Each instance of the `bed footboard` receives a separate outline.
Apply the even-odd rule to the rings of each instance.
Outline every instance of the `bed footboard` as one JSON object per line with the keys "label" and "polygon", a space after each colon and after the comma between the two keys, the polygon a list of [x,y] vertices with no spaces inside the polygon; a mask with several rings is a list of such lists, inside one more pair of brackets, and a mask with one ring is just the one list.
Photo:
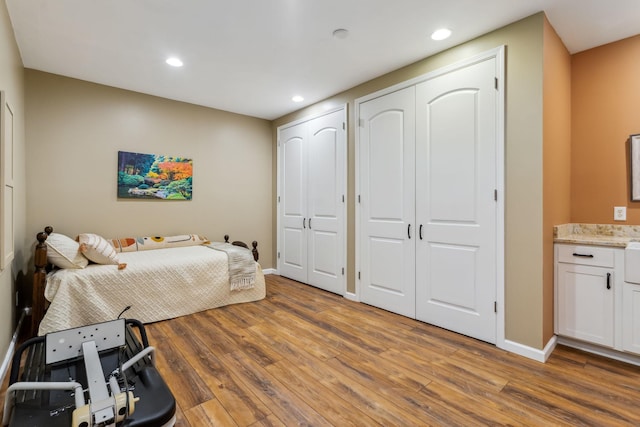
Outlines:
{"label": "bed footboard", "polygon": [[[255,261],[258,262],[259,258],[259,254],[257,248],[258,242],[253,240],[252,244],[252,248],[251,250]],[[249,249],[248,245],[245,243],[241,241],[234,241],[230,244],[243,247],[247,249]],[[229,235],[224,235],[225,243],[229,243]]]}

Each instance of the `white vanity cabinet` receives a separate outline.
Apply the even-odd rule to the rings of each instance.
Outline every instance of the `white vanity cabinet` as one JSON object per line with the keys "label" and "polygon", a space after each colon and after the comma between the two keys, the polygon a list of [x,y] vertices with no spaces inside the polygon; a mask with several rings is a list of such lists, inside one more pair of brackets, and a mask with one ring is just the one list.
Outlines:
{"label": "white vanity cabinet", "polygon": [[620,360],[640,366],[640,227],[614,224],[565,224],[554,227],[554,254],[555,282],[554,327],[557,343]]}
{"label": "white vanity cabinet", "polygon": [[624,351],[640,355],[640,242],[636,241],[631,241],[625,248],[624,268],[625,274],[625,281],[623,285],[622,306],[622,328],[623,332],[622,337],[622,346]]}
{"label": "white vanity cabinet", "polygon": [[623,286],[623,311],[622,315],[623,343],[623,350],[640,355],[640,284],[629,283],[625,282]]}
{"label": "white vanity cabinet", "polygon": [[614,348],[616,344],[616,293],[621,291],[617,278],[621,278],[620,267],[615,265],[623,253],[620,249],[581,245],[555,244],[555,333],[561,336],[573,338],[606,347]]}

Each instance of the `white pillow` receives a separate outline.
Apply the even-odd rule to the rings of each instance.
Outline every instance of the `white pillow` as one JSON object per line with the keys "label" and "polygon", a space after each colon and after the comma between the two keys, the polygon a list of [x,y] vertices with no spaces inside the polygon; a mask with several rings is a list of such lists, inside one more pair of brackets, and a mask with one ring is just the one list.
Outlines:
{"label": "white pillow", "polygon": [[65,235],[57,233],[51,233],[45,241],[48,248],[47,253],[47,258],[48,262],[60,268],[85,268],[88,264],[88,259],[83,256],[79,249],[79,243]]}
{"label": "white pillow", "polygon": [[125,264],[120,264],[118,256],[115,249],[111,243],[102,237],[95,234],[85,233],[78,236],[81,253],[87,258],[97,264],[118,265],[120,270],[127,266]]}

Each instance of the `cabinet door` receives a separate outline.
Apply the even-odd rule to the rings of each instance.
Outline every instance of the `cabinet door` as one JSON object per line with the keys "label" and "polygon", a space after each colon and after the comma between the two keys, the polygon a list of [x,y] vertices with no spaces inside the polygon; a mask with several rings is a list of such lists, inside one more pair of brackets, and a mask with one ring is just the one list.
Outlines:
{"label": "cabinet door", "polygon": [[557,263],[557,298],[558,334],[613,348],[614,342],[614,277],[612,269],[561,263]]}
{"label": "cabinet door", "polygon": [[628,283],[624,283],[623,294],[623,320],[622,324],[623,338],[623,349],[626,351],[640,354],[640,285],[636,285]]}

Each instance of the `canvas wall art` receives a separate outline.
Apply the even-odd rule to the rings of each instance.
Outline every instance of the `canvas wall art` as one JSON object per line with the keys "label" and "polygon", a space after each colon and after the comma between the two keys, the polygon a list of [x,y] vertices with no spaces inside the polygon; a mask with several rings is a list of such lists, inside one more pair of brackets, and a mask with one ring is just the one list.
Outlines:
{"label": "canvas wall art", "polygon": [[192,200],[192,176],[193,160],[188,158],[118,151],[118,198],[154,199],[171,200]]}

